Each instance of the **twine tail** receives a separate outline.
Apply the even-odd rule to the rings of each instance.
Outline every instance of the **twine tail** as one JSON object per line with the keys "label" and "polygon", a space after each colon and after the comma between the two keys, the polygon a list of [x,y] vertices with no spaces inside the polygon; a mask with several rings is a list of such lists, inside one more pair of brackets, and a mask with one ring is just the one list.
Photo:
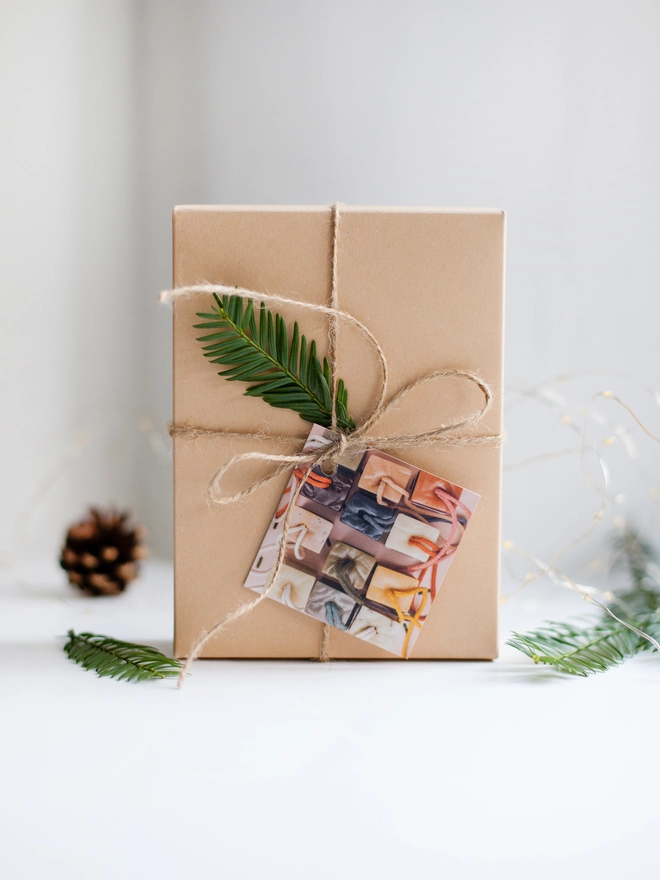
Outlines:
{"label": "twine tail", "polygon": [[313,463],[309,463],[292,494],[288,509],[284,518],[277,558],[271,571],[270,578],[264,589],[263,593],[253,600],[244,604],[226,616],[198,638],[194,644],[179,675],[178,682],[178,688],[182,688],[192,665],[200,655],[206,643],[215,635],[237,620],[253,611],[270,593],[277,580],[284,562],[291,519],[299,496],[313,468]]}

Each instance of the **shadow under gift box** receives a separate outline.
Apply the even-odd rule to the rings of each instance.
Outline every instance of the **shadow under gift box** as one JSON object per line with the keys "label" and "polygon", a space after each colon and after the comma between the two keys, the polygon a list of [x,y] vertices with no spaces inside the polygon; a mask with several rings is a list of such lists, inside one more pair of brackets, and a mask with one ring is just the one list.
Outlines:
{"label": "shadow under gift box", "polygon": [[[494,407],[474,433],[500,433],[501,416],[504,214],[487,210],[345,208],[341,210],[338,261],[339,306],[366,324],[381,344],[391,369],[390,394],[421,375],[443,367],[476,371],[494,389]],[[258,450],[275,453],[299,449],[309,427],[294,413],[270,407],[259,399],[243,397],[244,385],[223,380],[201,354],[195,312],[208,310],[210,295],[181,298],[174,303],[174,423],[244,433],[264,432],[302,438],[287,445],[224,436],[174,438],[175,528],[175,654],[184,657],[197,636],[255,594],[242,587],[288,479],[283,475],[246,500],[223,508],[207,504],[206,488],[215,471],[233,455]],[[174,211],[174,286],[208,281],[267,291],[327,305],[330,286],[330,212],[328,208],[182,207]],[[428,472],[478,493],[481,498],[414,649],[413,658],[494,658],[497,651],[501,450],[494,445],[455,447],[429,446],[387,451]],[[323,622],[274,602],[266,602],[206,644],[203,657],[318,657]],[[476,389],[452,378],[417,390],[374,431],[380,436],[428,430],[479,410],[483,400]],[[338,349],[338,371],[349,391],[349,410],[359,422],[370,413],[378,392],[378,368],[372,351],[359,334],[342,325]],[[332,628],[329,653],[336,658],[395,659],[377,645]],[[280,310],[291,328],[296,319],[308,339],[316,339],[321,357],[326,351],[327,327],[321,315],[290,306]],[[234,474],[227,489],[244,488],[249,479]],[[362,632],[370,632],[365,608]]]}

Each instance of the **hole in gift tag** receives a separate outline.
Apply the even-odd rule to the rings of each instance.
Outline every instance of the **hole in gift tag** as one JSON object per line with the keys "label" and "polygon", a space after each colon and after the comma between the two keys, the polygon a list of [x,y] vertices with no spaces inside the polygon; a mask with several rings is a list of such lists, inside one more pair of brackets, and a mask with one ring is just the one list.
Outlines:
{"label": "hole in gift tag", "polygon": [[320,464],[321,469],[325,475],[330,476],[334,475],[337,471],[338,467],[336,463],[337,462],[325,461]]}

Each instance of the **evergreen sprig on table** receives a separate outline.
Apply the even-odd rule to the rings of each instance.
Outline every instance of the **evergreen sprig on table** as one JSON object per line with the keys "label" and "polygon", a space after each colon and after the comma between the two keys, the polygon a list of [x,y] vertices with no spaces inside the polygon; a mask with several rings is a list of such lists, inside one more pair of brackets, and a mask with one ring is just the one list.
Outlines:
{"label": "evergreen sprig on table", "polygon": [[[304,420],[330,428],[332,421],[331,373],[327,357],[321,363],[316,353],[316,341],[308,343],[295,321],[290,339],[285,321],[280,314],[271,312],[262,302],[256,316],[253,301],[236,295],[219,297],[214,293],[215,305],[210,313],[196,313],[205,322],[194,326],[198,329],[214,331],[197,339],[203,344],[203,354],[213,363],[229,367],[218,374],[231,381],[242,381],[250,384],[244,395],[262,398],[273,407],[290,409],[298,413]],[[355,422],[348,412],[348,394],[343,380],[338,379],[336,394],[337,427],[346,432],[355,430]]]}
{"label": "evergreen sprig on table", "polygon": [[178,677],[182,666],[180,661],[168,657],[155,648],[121,641],[110,637],[85,632],[77,634],[70,629],[64,650],[69,658],[87,670],[96,671],[99,677],[106,677],[133,682]]}
{"label": "evergreen sprig on table", "polygon": [[[614,668],[638,653],[655,649],[653,643],[608,615],[591,624],[581,627],[566,623],[550,622],[536,630],[521,634],[513,632],[507,644],[524,653],[536,663],[545,664],[567,674],[584,676]],[[630,588],[619,594],[609,606],[617,617],[658,641],[660,637],[660,585],[650,572],[656,560],[655,549],[634,530],[627,530],[614,542],[615,564],[622,564],[627,568],[631,581]]]}

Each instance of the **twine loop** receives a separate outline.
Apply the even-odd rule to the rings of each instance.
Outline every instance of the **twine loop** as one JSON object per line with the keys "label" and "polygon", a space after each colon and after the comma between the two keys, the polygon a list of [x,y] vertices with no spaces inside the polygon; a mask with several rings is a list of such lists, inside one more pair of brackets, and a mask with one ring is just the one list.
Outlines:
{"label": "twine loop", "polygon": [[[498,444],[502,438],[500,434],[468,434],[465,430],[481,421],[492,405],[492,391],[476,374],[466,370],[446,369],[427,374],[407,385],[387,402],[377,405],[371,415],[350,434],[338,428],[334,437],[318,448],[287,454],[273,454],[260,451],[252,451],[233,456],[213,476],[207,489],[210,501],[221,506],[231,504],[249,497],[265,485],[293,467],[310,471],[318,467],[326,476],[335,473],[342,459],[357,458],[370,449],[381,450],[418,448],[430,445],[441,445],[454,447],[487,444]],[[409,434],[378,435],[369,433],[369,429],[379,421],[409,393],[427,382],[457,377],[477,386],[483,394],[484,402],[479,410],[464,418],[429,431]],[[272,462],[275,466],[269,474],[252,482],[238,491],[228,495],[223,488],[223,481],[229,471],[249,461]],[[297,438],[276,437],[262,432],[236,432],[219,429],[200,429],[192,426],[171,424],[169,429],[172,436],[186,436],[194,438],[201,436],[236,437],[254,442],[292,440]]]}

